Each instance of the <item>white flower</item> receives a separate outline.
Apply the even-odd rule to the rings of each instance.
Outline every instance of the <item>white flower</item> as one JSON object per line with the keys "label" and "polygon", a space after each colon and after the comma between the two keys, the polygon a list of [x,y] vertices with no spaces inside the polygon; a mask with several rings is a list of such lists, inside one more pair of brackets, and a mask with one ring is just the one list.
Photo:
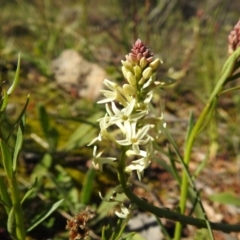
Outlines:
{"label": "white flower", "polygon": [[[112,102],[112,108],[106,107],[107,111],[111,117],[110,123],[115,124],[121,129],[121,131],[125,134],[126,127],[125,129],[125,123],[129,121],[131,122],[133,121],[137,121],[145,115],[148,112],[144,111],[138,113],[132,114],[136,101],[134,98],[128,105],[127,107],[120,110],[117,108],[114,102]],[[122,124],[123,122],[124,124],[124,125]]]}
{"label": "white flower", "polygon": [[116,158],[108,157],[101,157],[101,156],[103,152],[104,151],[97,153],[97,146],[94,146],[93,153],[93,161],[92,163],[94,167],[95,167],[99,166],[98,167],[101,172],[103,169],[103,164],[109,164],[113,166],[114,167],[118,166],[117,165],[117,162],[113,162],[117,159]]}
{"label": "white flower", "polygon": [[109,118],[106,113],[104,117],[97,120],[99,123],[100,128],[100,132],[98,136],[91,141],[87,146],[91,146],[93,144],[97,141],[102,141],[102,138],[105,137],[105,138],[113,140],[113,138],[115,143],[115,139],[108,133],[106,129],[110,126],[111,126],[111,123],[109,122]]}
{"label": "white flower", "polygon": [[120,218],[124,218],[129,217],[127,216],[131,213],[130,212],[122,203],[121,208],[121,212],[119,212],[115,211],[115,214]]}
{"label": "white flower", "polygon": [[151,126],[152,125],[146,125],[142,128],[138,130],[136,130],[136,122],[132,122],[126,121],[125,125],[126,139],[122,140],[117,140],[117,143],[124,146],[132,145],[132,148],[135,153],[138,154],[140,153],[139,145],[143,145],[147,144],[150,140],[150,138],[147,134],[148,131]]}
{"label": "white flower", "polygon": [[125,172],[131,172],[135,170],[137,171],[137,174],[140,181],[144,170],[145,169],[149,166],[150,162],[151,162],[149,158],[150,158],[151,155],[153,150],[152,149],[152,145],[150,141],[148,145],[146,151],[140,150],[139,154],[137,154],[133,151],[132,150],[128,150],[126,153],[127,156],[135,156],[133,155],[141,156],[142,158],[132,161],[130,165],[125,168]]}
{"label": "white flower", "polygon": [[111,102],[115,100],[116,100],[122,104],[123,106],[127,106],[127,100],[125,100],[129,97],[124,95],[126,95],[121,87],[117,86],[119,85],[106,79],[103,82],[105,86],[109,88],[112,91],[106,90],[100,90],[106,98],[97,102],[99,104],[104,103]]}

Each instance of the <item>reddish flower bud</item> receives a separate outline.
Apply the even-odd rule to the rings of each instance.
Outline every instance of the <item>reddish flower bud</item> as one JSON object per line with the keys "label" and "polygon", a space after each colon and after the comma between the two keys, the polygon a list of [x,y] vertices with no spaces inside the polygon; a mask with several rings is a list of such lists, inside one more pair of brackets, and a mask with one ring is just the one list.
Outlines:
{"label": "reddish flower bud", "polygon": [[233,30],[230,33],[228,37],[228,52],[230,56],[240,45],[240,19],[236,25],[235,25]]}
{"label": "reddish flower bud", "polygon": [[149,48],[145,45],[143,43],[140,39],[138,39],[133,46],[130,53],[127,55],[126,56],[126,60],[136,65],[139,64],[140,60],[144,57],[146,58],[148,64],[149,63],[153,60],[153,54],[151,53]]}

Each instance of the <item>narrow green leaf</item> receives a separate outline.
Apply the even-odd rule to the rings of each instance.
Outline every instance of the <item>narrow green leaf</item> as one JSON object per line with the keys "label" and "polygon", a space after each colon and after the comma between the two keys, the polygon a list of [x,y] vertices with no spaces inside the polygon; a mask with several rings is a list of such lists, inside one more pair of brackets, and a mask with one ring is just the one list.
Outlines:
{"label": "narrow green leaf", "polygon": [[15,75],[14,80],[10,88],[8,89],[7,94],[10,95],[12,94],[16,87],[19,81],[20,65],[20,54],[19,52],[18,59],[17,67]]}
{"label": "narrow green leaf", "polygon": [[171,165],[171,170],[174,177],[178,182],[179,183],[181,183],[181,178],[180,178],[176,164],[176,160],[174,158],[173,153],[170,148],[169,146],[168,151],[169,158]]}
{"label": "narrow green leaf", "polygon": [[228,192],[222,192],[224,193],[220,193],[212,195],[210,197],[211,200],[217,202],[224,204],[229,204],[234,205],[240,207],[240,197],[236,196],[232,193]]}
{"label": "narrow green leaf", "polygon": [[4,167],[4,169],[6,172],[8,178],[11,179],[12,179],[13,174],[12,165],[12,159],[10,151],[7,145],[4,141],[0,139],[0,144],[2,156],[2,163]]}
{"label": "narrow green leaf", "polygon": [[103,240],[107,240],[106,235],[106,231],[108,227],[109,229],[109,226],[103,226],[101,235],[101,239]]}
{"label": "narrow green leaf", "polygon": [[187,143],[189,137],[191,132],[194,125],[194,117],[192,112],[191,110],[189,117],[188,125],[187,132],[185,139],[185,143]]}
{"label": "narrow green leaf", "polygon": [[8,214],[9,214],[11,207],[12,207],[11,200],[10,196],[7,190],[7,187],[2,177],[0,177],[0,191],[1,201],[3,204]]}
{"label": "narrow green leaf", "polygon": [[36,222],[29,228],[28,227],[27,232],[30,232],[32,230],[42,222],[54,212],[61,204],[64,200],[65,199],[62,199],[53,204],[51,208],[45,216],[44,216]]}
{"label": "narrow green leaf", "polygon": [[52,151],[52,152],[56,150],[58,143],[59,137],[59,133],[56,128],[52,127],[49,127],[49,129],[47,139],[49,146],[50,151]]}
{"label": "narrow green leaf", "polygon": [[[161,229],[162,233],[163,233],[166,240],[171,240],[171,238],[166,228],[162,222],[160,218],[159,218],[155,215],[156,220]],[[135,238],[133,239],[135,240]]]}
{"label": "narrow green leaf", "polygon": [[7,225],[7,229],[8,231],[13,237],[16,236],[16,231],[15,233],[16,229],[16,225],[15,218],[14,208],[12,207],[8,216]]}
{"label": "narrow green leaf", "polygon": [[110,239],[113,240],[119,240],[120,238],[121,237],[126,225],[126,220],[127,220],[129,219],[125,219],[119,218],[116,225],[115,226],[114,231],[112,231],[112,235]]}
{"label": "narrow green leaf", "polygon": [[1,101],[1,105],[0,112],[3,112],[5,110],[8,103],[8,95],[5,89],[3,89],[2,92],[3,97],[2,97]]}
{"label": "narrow green leaf", "polygon": [[137,233],[134,232],[130,233],[121,239],[124,240],[132,240],[134,236],[134,235]]}
{"label": "narrow green leaf", "polygon": [[169,141],[174,149],[175,152],[178,157],[183,168],[186,174],[190,184],[192,187],[193,191],[194,191],[196,196],[201,210],[209,232],[210,239],[214,240],[213,235],[213,234],[206,214],[202,204],[201,201],[202,200],[198,197],[198,193],[195,186],[191,176],[185,163],[179,151],[179,149],[177,145],[170,134],[169,133],[167,129],[163,127],[162,129]]}
{"label": "narrow green leaf", "polygon": [[22,205],[24,201],[31,195],[35,188],[37,184],[37,178],[35,178],[35,181],[33,185],[25,194],[21,201],[21,203]]}
{"label": "narrow green leaf", "polygon": [[9,139],[14,130],[18,125],[23,117],[23,116],[25,113],[29,102],[30,96],[29,94],[27,97],[27,99],[23,109],[22,110],[17,119],[14,126],[13,127],[10,132],[7,138],[8,139]]}
{"label": "narrow green leaf", "polygon": [[144,240],[146,239],[139,234],[138,233],[134,233],[133,237],[130,239],[135,240]]}
{"label": "narrow green leaf", "polygon": [[201,172],[204,168],[206,165],[208,158],[209,154],[206,154],[206,155],[203,161],[201,161],[201,162],[197,167],[197,168],[194,173],[193,176],[194,177],[196,178]]}
{"label": "narrow green leaf", "polygon": [[25,124],[25,116],[24,114],[22,119],[23,120],[21,120],[18,128],[16,141],[14,150],[13,159],[13,170],[15,173],[16,169],[18,155],[22,147],[23,140],[23,136]]}
{"label": "narrow green leaf", "polygon": [[95,170],[92,168],[90,168],[86,174],[85,178],[84,179],[83,185],[81,193],[81,203],[85,205],[87,205],[88,204],[93,190],[95,175]]}
{"label": "narrow green leaf", "polygon": [[162,80],[159,80],[161,86],[167,86],[175,83],[176,81],[176,80],[172,78],[167,76],[164,76],[160,79]]}
{"label": "narrow green leaf", "polygon": [[38,108],[39,118],[41,126],[42,129],[44,133],[46,138],[48,138],[49,132],[50,123],[48,114],[44,106],[43,105],[39,105]]}
{"label": "narrow green leaf", "polygon": [[[113,234],[111,239],[115,240],[119,240],[122,239],[122,236],[127,225],[130,219],[130,217],[128,217],[124,219],[119,219],[116,226],[115,227]],[[130,232],[130,237],[128,234],[128,239],[132,239],[135,234],[136,233],[131,233]],[[133,234],[132,236],[131,234],[132,234]]]}

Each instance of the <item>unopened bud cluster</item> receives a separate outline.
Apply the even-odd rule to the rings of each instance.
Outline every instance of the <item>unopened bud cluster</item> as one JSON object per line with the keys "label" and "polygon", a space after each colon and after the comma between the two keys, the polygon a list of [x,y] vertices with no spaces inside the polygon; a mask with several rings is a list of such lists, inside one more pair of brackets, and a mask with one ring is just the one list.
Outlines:
{"label": "unopened bud cluster", "polygon": [[[113,82],[106,79],[104,80],[104,84],[108,90],[101,90],[105,98],[99,101],[100,104],[104,103],[106,107],[106,113],[104,117],[98,120],[100,127],[100,133],[89,145],[95,144],[98,141],[107,140],[115,144],[122,149],[124,148],[127,160],[125,166],[125,172],[129,172],[136,171],[140,179],[145,168],[149,165],[152,152],[152,142],[153,138],[149,135],[149,130],[154,126],[146,122],[148,118],[150,109],[150,104],[153,94],[153,89],[160,84],[156,80],[156,71],[161,62],[158,58],[153,61],[153,55],[148,47],[144,45],[140,39],[138,39],[133,46],[130,53],[126,56],[126,60],[122,60],[122,72],[127,82],[121,86]],[[93,160],[93,165],[102,170],[103,164],[109,164],[113,167],[117,169],[119,160],[117,157],[102,157],[103,151],[97,153],[97,147],[94,145]],[[113,133],[116,132],[116,127],[118,131],[117,135]]]}
{"label": "unopened bud cluster", "polygon": [[228,54],[231,55],[240,45],[240,19],[236,25],[235,25],[233,30],[230,33],[228,37]]}

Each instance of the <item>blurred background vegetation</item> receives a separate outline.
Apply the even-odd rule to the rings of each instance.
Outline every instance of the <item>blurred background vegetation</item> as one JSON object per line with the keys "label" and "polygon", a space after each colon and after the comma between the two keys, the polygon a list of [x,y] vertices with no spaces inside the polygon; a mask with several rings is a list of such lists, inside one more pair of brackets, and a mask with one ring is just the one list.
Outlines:
{"label": "blurred background vegetation", "polygon": [[[21,184],[23,193],[32,185],[36,176],[38,176],[36,190],[24,204],[27,221],[37,218],[47,210],[49,205],[64,197],[65,201],[61,208],[29,234],[29,239],[66,239],[67,235],[65,231],[66,219],[87,205],[97,209],[99,217],[104,210],[97,208],[101,202],[98,196],[98,190],[104,194],[116,184],[116,178],[111,172],[106,176],[100,175],[89,168],[92,149],[86,146],[98,132],[97,119],[104,114],[102,106],[96,105],[94,101],[78,97],[70,94],[56,84],[51,66],[53,61],[64,49],[73,49],[79,52],[87,61],[95,63],[104,68],[111,80],[123,81],[120,62],[130,50],[133,43],[139,38],[148,45],[156,57],[160,57],[164,62],[159,72],[159,78],[165,74],[176,79],[177,83],[167,89],[161,98],[165,105],[166,119],[169,123],[170,130],[178,143],[182,147],[187,125],[186,121],[191,110],[197,117],[220,74],[221,68],[228,55],[228,34],[239,19],[240,2],[236,0],[206,0],[202,1],[172,0],[77,0],[31,0],[0,0],[1,13],[0,18],[0,80],[3,87],[11,84],[17,64],[17,56],[21,51],[21,64],[20,83],[8,107],[2,126],[3,131],[10,129],[24,104],[28,93],[31,95],[27,113],[27,125],[24,144],[20,158],[18,179]],[[216,158],[235,164],[239,153],[239,118],[240,98],[238,93],[229,93],[220,101],[216,115],[210,124],[207,132],[201,138],[195,151],[196,162],[202,153],[209,151],[210,159],[209,168],[215,166]],[[0,239],[7,239],[6,226],[6,214],[0,206]],[[158,180],[164,182],[154,164],[155,174],[146,173],[145,183],[154,175],[156,188]],[[94,223],[94,230],[99,234],[100,220],[108,213],[105,207],[106,214]],[[166,188],[158,191],[161,199],[166,192]],[[155,96],[155,107],[159,107],[159,96]],[[236,182],[231,182],[231,186],[238,193]],[[230,166],[225,166],[228,174],[232,174]],[[14,136],[8,143],[14,145]],[[87,183],[88,189],[83,188]]]}

